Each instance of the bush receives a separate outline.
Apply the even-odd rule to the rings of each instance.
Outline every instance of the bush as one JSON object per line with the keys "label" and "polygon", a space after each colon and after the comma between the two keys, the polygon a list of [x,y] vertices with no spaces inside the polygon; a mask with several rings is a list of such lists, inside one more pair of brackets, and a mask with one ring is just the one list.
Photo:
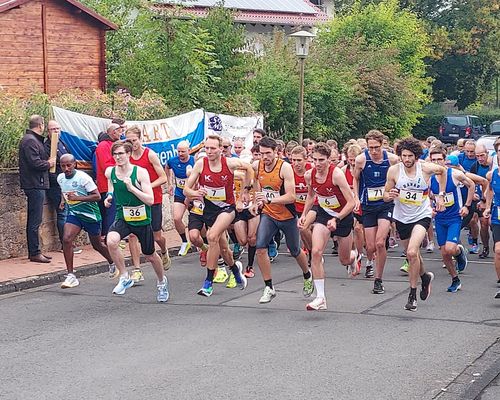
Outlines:
{"label": "bush", "polygon": [[18,168],[18,145],[28,125],[28,118],[35,113],[41,115],[47,120],[51,118],[50,107],[52,105],[85,114],[103,118],[122,117],[128,120],[141,120],[160,119],[173,115],[172,111],[168,109],[164,99],[156,93],[150,92],[144,92],[141,97],[134,97],[124,92],[105,94],[96,90],[85,91],[72,89],[63,91],[50,98],[42,93],[34,93],[28,97],[17,97],[10,92],[0,91],[0,168]]}

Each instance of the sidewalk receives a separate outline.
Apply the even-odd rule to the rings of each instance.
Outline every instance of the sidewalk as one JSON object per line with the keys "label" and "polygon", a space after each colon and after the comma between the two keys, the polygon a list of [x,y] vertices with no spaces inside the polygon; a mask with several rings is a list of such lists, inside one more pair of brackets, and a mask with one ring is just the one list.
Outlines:
{"label": "sidewalk", "polygon": [[[63,253],[59,251],[45,253],[52,257],[51,263],[38,263],[30,262],[27,257],[13,258],[0,261],[0,295],[44,285],[63,281],[66,270]],[[109,269],[107,263],[100,254],[95,251],[90,245],[82,247],[82,253],[74,255],[74,268],[77,276],[87,276],[105,272]],[[178,249],[181,243],[180,237],[174,229],[163,233],[167,241],[167,245],[172,255],[176,255],[174,249]],[[124,250],[124,254],[127,260],[130,255],[128,245]]]}

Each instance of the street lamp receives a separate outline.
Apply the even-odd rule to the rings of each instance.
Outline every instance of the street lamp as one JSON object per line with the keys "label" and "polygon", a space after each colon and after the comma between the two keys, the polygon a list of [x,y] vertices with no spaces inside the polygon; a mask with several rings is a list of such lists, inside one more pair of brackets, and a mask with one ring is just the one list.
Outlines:
{"label": "street lamp", "polygon": [[311,33],[307,31],[300,31],[290,35],[290,37],[294,37],[296,40],[296,54],[299,59],[300,75],[300,81],[299,104],[299,144],[301,144],[303,140],[303,132],[304,128],[303,115],[304,91],[304,69],[305,59],[308,55],[309,51],[309,46],[311,41],[316,35]]}

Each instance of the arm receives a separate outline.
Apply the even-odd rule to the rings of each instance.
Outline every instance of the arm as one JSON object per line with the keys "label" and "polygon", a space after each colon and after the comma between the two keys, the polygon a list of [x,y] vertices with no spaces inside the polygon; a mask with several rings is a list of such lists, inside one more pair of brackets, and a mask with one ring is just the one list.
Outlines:
{"label": "arm", "polygon": [[190,173],[183,190],[183,194],[187,197],[197,199],[202,199],[206,193],[205,188],[200,188],[197,190],[193,190],[198,180],[203,168],[203,159],[199,159],[196,163]]}
{"label": "arm", "polygon": [[50,169],[55,163],[55,159],[44,160],[40,156],[40,152],[38,147],[31,141],[26,141],[23,147],[23,151],[26,157],[28,164],[34,169],[41,171],[46,171]]}
{"label": "arm", "polygon": [[165,171],[162,167],[159,159],[157,155],[154,151],[150,150],[148,154],[149,161],[150,161],[153,166],[154,169],[158,176],[158,177],[155,181],[151,182],[151,187],[154,188],[162,185],[166,183],[167,183],[167,177]]}
{"label": "arm", "polygon": [[489,183],[491,182],[493,172],[489,171],[486,176],[487,182],[488,180],[488,185],[486,191],[483,191],[486,200],[485,209],[483,212],[483,217],[486,218],[490,218],[491,208],[492,208],[493,196],[493,192]]}
{"label": "arm", "polygon": [[242,181],[242,190],[241,197],[242,201],[248,203],[249,199],[248,191],[249,193],[249,188],[251,184],[253,176],[253,169],[252,165],[242,161],[237,158],[227,158],[227,164],[230,169],[233,173],[238,170],[246,172],[244,178]]}
{"label": "arm", "polygon": [[340,170],[336,168],[333,172],[332,176],[332,180],[334,184],[338,186],[344,197],[347,202],[343,208],[338,214],[338,219],[343,219],[353,211],[355,204],[354,196],[350,188],[346,178],[344,174]]}
{"label": "arm", "polygon": [[397,154],[389,153],[389,152],[387,153],[389,161],[391,166],[397,164],[400,160],[399,156],[395,155]]}
{"label": "arm", "polygon": [[398,170],[397,164],[388,169],[386,185],[385,185],[383,197],[384,202],[390,202],[399,196],[399,189],[395,188],[396,184],[396,177]]}
{"label": "arm", "polygon": [[359,193],[359,179],[361,172],[365,165],[366,161],[365,155],[362,153],[356,157],[355,166],[353,172],[353,190],[355,201],[355,206],[354,211],[358,211],[360,206]]}
{"label": "arm", "polygon": [[68,200],[72,201],[91,202],[96,202],[100,201],[101,197],[99,192],[97,188],[95,189],[84,196],[79,196],[75,195],[72,193],[68,193],[67,196]]}
{"label": "arm", "polygon": [[136,197],[147,205],[151,206],[154,201],[154,197],[149,176],[146,170],[140,167],[137,167],[137,179],[142,189],[139,189],[132,184],[130,177],[124,178],[123,181],[126,184],[128,191],[135,195]]}
{"label": "arm", "polygon": [[447,172],[446,168],[429,162],[423,162],[422,165],[422,171],[430,177],[431,175],[435,175],[439,185],[439,193],[436,197],[436,210],[437,212],[445,210],[444,201],[444,195],[446,188]]}
{"label": "arm", "polygon": [[465,174],[457,170],[453,170],[452,175],[454,186],[459,186],[455,183],[458,182],[467,187],[468,191],[467,192],[467,198],[464,204],[460,210],[460,215],[462,218],[468,215],[471,204],[472,204],[475,186],[473,181],[465,176]]}
{"label": "arm", "polygon": [[305,221],[305,217],[312,208],[314,204],[315,196],[315,194],[311,184],[311,170],[307,170],[304,176],[308,190],[308,191],[302,214],[301,220]]}
{"label": "arm", "polygon": [[108,190],[106,198],[104,200],[104,204],[107,209],[111,206],[113,198],[114,188],[111,176],[112,167],[108,167],[105,171],[105,175],[107,179],[108,183]]}
{"label": "arm", "polygon": [[168,161],[167,162],[165,166],[165,171],[167,180],[166,185],[167,183],[168,194],[171,196],[173,196],[174,189],[173,179],[173,173],[169,166]]}

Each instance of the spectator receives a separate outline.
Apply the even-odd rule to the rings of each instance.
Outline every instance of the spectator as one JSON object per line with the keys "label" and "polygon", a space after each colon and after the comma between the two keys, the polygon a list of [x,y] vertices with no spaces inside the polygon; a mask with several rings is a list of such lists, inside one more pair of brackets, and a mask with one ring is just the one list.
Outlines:
{"label": "spectator", "polygon": [[21,189],[23,189],[27,198],[27,223],[26,230],[29,260],[32,262],[49,263],[51,258],[42,254],[39,241],[39,228],[42,222],[43,210],[43,206],[46,192],[49,188],[49,176],[48,171],[56,162],[55,158],[49,158],[50,153],[47,153],[43,143],[44,119],[38,115],[32,115],[29,120],[29,127],[21,140],[19,147],[19,172]]}
{"label": "spectator", "polygon": [[234,152],[237,157],[240,157],[242,151],[245,149],[243,140],[239,138],[237,138],[234,142],[233,149],[234,147]]}
{"label": "spectator", "polygon": [[253,131],[253,141],[254,145],[259,144],[259,143],[262,138],[266,136],[266,132],[262,129],[260,128],[255,128]]}

